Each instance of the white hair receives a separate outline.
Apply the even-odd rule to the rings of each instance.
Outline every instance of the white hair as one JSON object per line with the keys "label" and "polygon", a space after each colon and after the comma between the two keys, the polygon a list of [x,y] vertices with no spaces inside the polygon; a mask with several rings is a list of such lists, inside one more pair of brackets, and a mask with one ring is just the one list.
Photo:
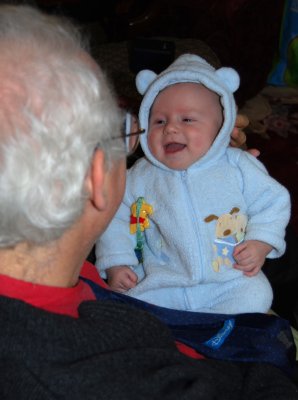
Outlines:
{"label": "white hair", "polygon": [[117,106],[112,92],[102,72],[88,54],[77,30],[71,24],[56,17],[47,15],[29,6],[15,6],[1,5],[0,10],[0,247],[14,246],[18,242],[24,241],[39,244],[59,238],[81,215],[86,199],[84,183],[96,146],[102,147],[107,159],[111,161],[124,156],[122,140],[111,140],[111,137],[120,135],[122,116]]}

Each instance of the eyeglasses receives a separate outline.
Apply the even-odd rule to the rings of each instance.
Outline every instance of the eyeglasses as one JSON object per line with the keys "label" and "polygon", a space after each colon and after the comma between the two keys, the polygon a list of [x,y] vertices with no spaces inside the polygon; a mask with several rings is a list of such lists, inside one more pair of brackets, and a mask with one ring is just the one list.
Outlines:
{"label": "eyeglasses", "polygon": [[126,114],[123,126],[122,134],[119,136],[114,136],[110,138],[113,139],[118,139],[122,138],[124,141],[126,154],[128,156],[134,153],[138,146],[139,142],[139,136],[144,133],[145,133],[145,129],[142,129],[138,127],[138,123],[136,117],[129,113],[126,113]]}
{"label": "eyeglasses", "polygon": [[[124,143],[126,154],[127,157],[133,154],[137,148],[139,143],[139,136],[144,133],[145,133],[145,129],[142,129],[138,128],[138,122],[136,118],[136,117],[129,113],[126,113],[121,135],[113,136],[108,139],[109,140],[123,139]],[[96,149],[100,147],[100,144],[97,144],[95,148]],[[135,131],[131,132],[132,129],[136,129]]]}

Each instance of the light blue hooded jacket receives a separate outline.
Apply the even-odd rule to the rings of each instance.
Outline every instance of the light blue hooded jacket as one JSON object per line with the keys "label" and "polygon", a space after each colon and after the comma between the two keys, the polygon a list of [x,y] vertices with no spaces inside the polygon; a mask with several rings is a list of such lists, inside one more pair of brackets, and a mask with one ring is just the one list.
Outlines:
{"label": "light blue hooded jacket", "polygon": [[[141,127],[147,130],[141,137],[141,145],[145,155],[128,171],[126,189],[123,201],[115,217],[104,234],[98,240],[96,246],[96,266],[104,278],[106,268],[119,265],[130,265],[139,276],[139,284],[126,294],[158,305],[173,308],[222,313],[255,312],[266,312],[271,305],[272,293],[270,286],[262,272],[251,278],[234,269],[223,256],[218,264],[218,248],[216,228],[220,216],[236,209],[239,215],[247,216],[245,240],[258,240],[270,244],[273,248],[268,257],[272,258],[281,256],[285,250],[284,236],[290,213],[290,200],[288,191],[268,174],[262,163],[246,152],[228,147],[231,133],[235,123],[236,109],[233,93],[239,86],[239,76],[232,68],[222,68],[216,70],[199,57],[187,54],[180,57],[166,70],[157,76],[151,71],[141,71],[137,77],[137,87],[140,93],[145,94],[140,109],[139,117]],[[199,82],[219,94],[223,108],[224,118],[223,126],[208,152],[186,170],[172,170],[156,160],[149,150],[147,142],[148,119],[151,106],[159,92],[166,87],[179,82]],[[153,207],[153,213],[149,216],[150,226],[144,232],[143,263],[139,264],[134,250],[136,246],[136,234],[130,234],[130,207],[141,197]]]}

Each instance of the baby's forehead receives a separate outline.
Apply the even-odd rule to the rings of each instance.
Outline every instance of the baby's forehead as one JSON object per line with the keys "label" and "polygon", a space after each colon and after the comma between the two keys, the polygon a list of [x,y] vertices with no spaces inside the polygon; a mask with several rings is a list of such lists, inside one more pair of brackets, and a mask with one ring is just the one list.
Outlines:
{"label": "baby's forehead", "polygon": [[159,91],[156,96],[152,104],[151,109],[156,107],[156,104],[163,100],[172,99],[173,95],[177,94],[177,93],[182,95],[184,94],[188,95],[189,94],[197,95],[202,99],[207,101],[207,99],[218,101],[220,98],[219,94],[205,86],[205,85],[199,82],[192,82],[186,81],[188,82],[176,82],[167,86]]}
{"label": "baby's forehead", "polygon": [[218,97],[218,94],[200,82],[192,82],[186,81],[188,82],[177,82],[169,85],[159,91],[154,100],[154,103],[159,97],[170,96],[171,96],[173,92],[181,91],[186,91],[196,93],[203,93],[207,94],[208,93],[213,94]]}

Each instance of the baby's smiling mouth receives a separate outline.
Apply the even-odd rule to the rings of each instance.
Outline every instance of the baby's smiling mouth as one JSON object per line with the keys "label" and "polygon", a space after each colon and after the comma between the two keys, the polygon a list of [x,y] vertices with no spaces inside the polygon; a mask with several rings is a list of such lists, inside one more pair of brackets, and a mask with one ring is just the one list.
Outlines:
{"label": "baby's smiling mouth", "polygon": [[170,142],[172,143],[167,143],[164,147],[166,153],[175,153],[183,150],[186,146],[186,145],[182,143]]}

